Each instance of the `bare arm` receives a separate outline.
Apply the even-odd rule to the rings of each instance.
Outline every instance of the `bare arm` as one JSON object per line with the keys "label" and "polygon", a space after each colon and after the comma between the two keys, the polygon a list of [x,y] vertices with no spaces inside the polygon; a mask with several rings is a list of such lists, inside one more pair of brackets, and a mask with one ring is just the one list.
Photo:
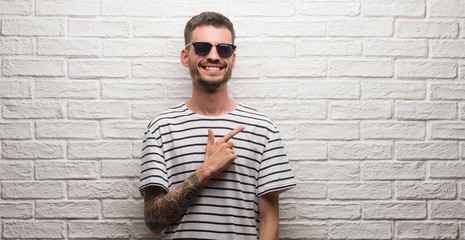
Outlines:
{"label": "bare arm", "polygon": [[192,204],[200,192],[203,186],[214,176],[220,173],[228,167],[237,157],[232,150],[233,144],[228,141],[234,136],[245,128],[241,126],[233,130],[215,143],[213,131],[209,129],[208,139],[207,144],[204,163],[189,177],[179,186],[175,189],[168,193],[163,189],[159,187],[148,187],[145,189],[144,210],[144,215],[146,224],[151,231],[157,234],[161,232],[165,227],[179,219],[187,210]]}
{"label": "bare arm", "polygon": [[259,204],[260,221],[259,236],[259,240],[279,240],[279,192],[270,192],[258,198]]}

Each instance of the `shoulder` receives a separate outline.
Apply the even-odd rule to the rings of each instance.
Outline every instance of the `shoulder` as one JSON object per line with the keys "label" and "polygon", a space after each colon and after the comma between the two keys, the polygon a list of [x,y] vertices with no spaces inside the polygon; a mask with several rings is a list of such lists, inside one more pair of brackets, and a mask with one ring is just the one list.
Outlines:
{"label": "shoulder", "polygon": [[153,131],[159,127],[160,126],[162,126],[167,123],[171,120],[183,115],[186,115],[187,108],[184,103],[180,103],[182,104],[179,104],[164,110],[158,113],[149,123],[147,127],[149,130]]}
{"label": "shoulder", "polygon": [[251,123],[263,126],[274,131],[277,131],[277,127],[276,125],[270,117],[264,113],[252,107],[243,104],[239,104],[239,106],[236,110],[237,114],[239,114],[244,117],[248,119]]}

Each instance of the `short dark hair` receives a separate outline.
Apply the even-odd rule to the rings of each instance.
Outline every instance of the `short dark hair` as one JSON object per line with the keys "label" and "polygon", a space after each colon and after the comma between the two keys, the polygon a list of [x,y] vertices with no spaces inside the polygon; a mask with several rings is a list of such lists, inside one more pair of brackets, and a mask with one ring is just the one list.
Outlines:
{"label": "short dark hair", "polygon": [[194,29],[200,26],[213,26],[217,28],[225,27],[231,32],[232,38],[232,44],[234,44],[235,37],[235,33],[233,25],[229,19],[223,15],[219,13],[213,12],[203,12],[191,18],[186,24],[184,31],[184,37],[186,45],[191,42],[191,35]]}

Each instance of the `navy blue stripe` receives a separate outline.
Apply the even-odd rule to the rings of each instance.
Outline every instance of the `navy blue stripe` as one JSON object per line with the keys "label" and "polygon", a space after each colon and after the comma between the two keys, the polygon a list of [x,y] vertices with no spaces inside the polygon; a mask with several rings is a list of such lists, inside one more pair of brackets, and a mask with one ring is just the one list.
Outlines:
{"label": "navy blue stripe", "polygon": [[225,217],[229,217],[245,219],[255,219],[255,217],[249,216],[238,215],[228,214],[223,214],[208,212],[189,212],[188,215],[203,215],[214,216]]}
{"label": "navy blue stripe", "polygon": [[161,157],[162,158],[164,158],[164,156],[158,153],[154,152],[150,152],[145,154],[141,157],[142,159],[149,155],[157,155]]}
{"label": "navy blue stripe", "polygon": [[228,196],[221,196],[205,195],[198,195],[199,198],[208,198],[223,199],[234,200],[243,202],[247,202],[254,203],[255,205],[259,205],[258,204],[257,202],[253,200],[249,200],[245,199],[232,197]]}
{"label": "navy blue stripe", "polygon": [[141,171],[141,173],[143,173],[147,171],[153,170],[157,170],[163,172],[161,173],[167,174],[166,171],[163,170],[159,168],[148,168]]}
{"label": "navy blue stripe", "polygon": [[227,188],[213,187],[209,187],[205,186],[204,189],[216,190],[225,191],[229,191],[240,192],[246,194],[250,194],[255,195],[255,192],[246,191],[240,190],[242,189]]}
{"label": "navy blue stripe", "polygon": [[169,232],[165,231],[165,234],[172,234],[178,232],[206,232],[220,234],[232,234],[246,236],[256,236],[256,234],[246,233],[242,233],[227,231],[215,231],[211,230],[197,229],[185,229],[181,230],[177,230],[173,232]]}
{"label": "navy blue stripe", "polygon": [[255,184],[243,182],[238,180],[226,179],[219,179],[213,178],[209,181],[227,182],[232,182],[237,183],[241,185],[243,185],[255,187]]}
{"label": "navy blue stripe", "polygon": [[281,157],[285,157],[288,155],[284,154],[278,154],[280,155],[275,155],[262,160],[262,163],[271,159]]}
{"label": "navy blue stripe", "polygon": [[[194,113],[190,113],[183,115],[178,115],[171,117],[161,117],[161,118],[158,116],[165,115],[173,113],[178,113],[175,111],[172,112],[162,113],[158,115],[156,121],[152,122],[150,126],[149,124],[148,130],[149,129],[154,125],[160,121],[163,120],[174,119],[182,117],[191,116],[196,114]],[[184,113],[185,111],[185,110],[183,111],[178,111]]]}
{"label": "navy blue stripe", "polygon": [[282,165],[285,165],[289,163],[287,162],[282,162],[278,163],[271,165],[268,166],[260,169],[260,171],[262,171],[271,167]]}
{"label": "navy blue stripe", "polygon": [[272,182],[284,181],[289,180],[294,178],[292,177],[289,177],[285,178],[281,178],[270,181],[262,184],[257,187],[262,187],[269,184],[274,183]]}
{"label": "navy blue stripe", "polygon": [[188,162],[184,162],[177,164],[171,166],[167,168],[168,171],[172,169],[173,168],[185,165],[192,164],[196,164],[200,163],[200,164],[204,162],[205,161],[190,161]]}
{"label": "navy blue stripe", "polygon": [[282,146],[278,146],[280,147],[277,147],[270,149],[264,151],[264,153],[275,150],[280,149],[284,149],[284,147]]}
{"label": "navy blue stripe", "polygon": [[259,179],[262,179],[272,175],[277,174],[288,172],[291,172],[291,169],[284,169],[286,170],[276,171],[278,172],[273,172],[269,174],[262,176],[259,177]]}
{"label": "navy blue stripe", "polygon": [[172,160],[177,158],[182,157],[193,155],[203,155],[206,153],[204,152],[191,152],[193,153],[188,153],[184,154],[176,155],[167,159],[165,159],[165,161],[166,163]]}
{"label": "navy blue stripe", "polygon": [[165,164],[161,161],[160,161],[152,159],[153,160],[146,160],[140,165],[142,166],[146,164],[154,162],[160,164]]}
{"label": "navy blue stripe", "polygon": [[162,184],[156,183],[146,183],[148,184],[141,185],[139,188],[139,190],[141,190],[147,187],[152,186],[156,187],[160,187],[166,191],[167,192],[169,192],[169,189],[168,189],[164,186]]}
{"label": "navy blue stripe", "polygon": [[159,178],[166,182],[167,184],[168,182],[168,180],[167,180],[161,176],[157,175],[150,175],[145,177],[140,179],[141,182],[146,179],[151,178]]}
{"label": "navy blue stripe", "polygon": [[241,117],[251,119],[265,122],[271,125],[273,125],[273,123],[265,119],[261,118],[257,118],[243,115],[238,114],[230,113],[230,115],[238,117]]}

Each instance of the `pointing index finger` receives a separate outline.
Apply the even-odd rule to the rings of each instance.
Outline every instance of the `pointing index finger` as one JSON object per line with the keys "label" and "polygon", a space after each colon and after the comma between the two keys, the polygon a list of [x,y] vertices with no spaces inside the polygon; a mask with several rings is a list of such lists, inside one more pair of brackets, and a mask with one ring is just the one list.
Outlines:
{"label": "pointing index finger", "polygon": [[222,138],[218,141],[227,142],[233,137],[237,134],[245,129],[245,127],[244,126],[240,126],[236,128],[228,133]]}

